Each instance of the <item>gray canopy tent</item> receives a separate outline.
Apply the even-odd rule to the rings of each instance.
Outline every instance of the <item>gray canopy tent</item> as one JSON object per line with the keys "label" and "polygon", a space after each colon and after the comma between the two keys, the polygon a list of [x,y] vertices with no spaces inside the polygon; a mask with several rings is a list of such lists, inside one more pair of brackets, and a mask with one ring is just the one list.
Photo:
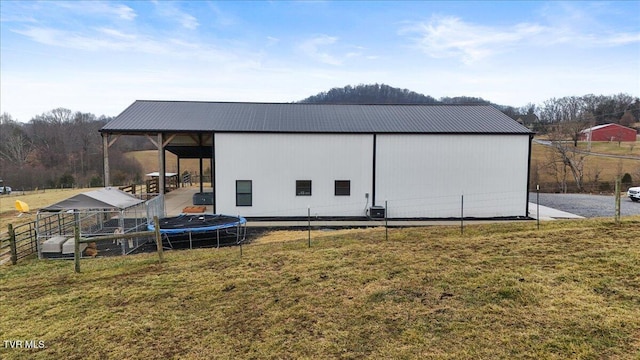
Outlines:
{"label": "gray canopy tent", "polygon": [[115,188],[107,188],[90,191],[76,195],[41,209],[42,212],[52,212],[74,210],[103,209],[115,209],[124,210],[138,205],[144,201],[130,194]]}
{"label": "gray canopy tent", "polygon": [[[40,258],[65,257],[72,255],[74,242],[74,227],[78,225],[82,237],[88,237],[145,230],[150,216],[148,204],[135,196],[115,188],[108,187],[78,194],[39,210],[36,217],[36,221],[38,252]],[[145,243],[148,239],[132,239],[127,241],[119,241],[106,248],[102,249],[104,253],[123,254],[130,253]]]}

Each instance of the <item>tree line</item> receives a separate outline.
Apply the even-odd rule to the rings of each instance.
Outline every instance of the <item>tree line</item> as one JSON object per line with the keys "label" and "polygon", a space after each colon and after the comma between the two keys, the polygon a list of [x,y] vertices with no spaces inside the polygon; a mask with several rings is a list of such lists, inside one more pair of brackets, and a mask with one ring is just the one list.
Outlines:
{"label": "tree line", "polygon": [[529,103],[520,107],[496,104],[482,98],[465,96],[453,97],[443,97],[439,99],[414,92],[407,89],[402,89],[383,84],[376,84],[366,85],[362,84],[354,86],[349,85],[342,88],[335,88],[304,99],[298,103],[369,104],[475,104],[492,105],[515,120],[519,120],[526,126],[539,133],[545,133],[555,128],[555,124],[577,122],[582,126],[592,126],[607,123],[616,123],[626,126],[630,126],[640,118],[640,98],[623,93],[612,95],[596,95],[570,96],[559,98],[551,98],[540,104]]}
{"label": "tree line", "polygon": [[[0,114],[0,177],[6,185],[12,187],[14,191],[50,188],[88,187],[103,186],[103,162],[102,139],[99,131],[111,118],[103,115],[99,117],[90,113],[75,112],[64,108],[58,108],[34,117],[27,123],[16,122],[9,113]],[[117,141],[110,150],[109,156],[114,165],[114,184],[124,183],[141,177],[141,165],[125,157],[124,153],[140,146],[134,139]]]}

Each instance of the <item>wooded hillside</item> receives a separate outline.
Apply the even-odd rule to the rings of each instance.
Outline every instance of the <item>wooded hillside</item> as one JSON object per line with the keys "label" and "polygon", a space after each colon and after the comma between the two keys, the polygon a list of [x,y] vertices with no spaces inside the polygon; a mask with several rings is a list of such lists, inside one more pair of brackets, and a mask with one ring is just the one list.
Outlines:
{"label": "wooded hillside", "polygon": [[[11,115],[4,113],[0,118],[0,177],[6,185],[12,187],[13,191],[30,190],[37,188],[58,188],[103,186],[103,175],[102,140],[99,131],[111,118],[103,116],[97,117],[93,114],[77,112],[62,108],[58,108],[37,116],[27,123],[21,123],[13,120]],[[122,153],[140,147],[135,142],[119,139],[110,150],[110,157],[114,171],[114,184],[127,183],[140,177],[140,168],[139,164],[124,157]]]}

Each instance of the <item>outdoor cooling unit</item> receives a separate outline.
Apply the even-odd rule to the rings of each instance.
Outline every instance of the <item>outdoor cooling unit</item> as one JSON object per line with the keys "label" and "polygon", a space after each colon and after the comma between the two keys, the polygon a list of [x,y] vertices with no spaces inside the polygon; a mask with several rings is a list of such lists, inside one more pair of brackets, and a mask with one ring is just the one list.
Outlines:
{"label": "outdoor cooling unit", "polygon": [[197,193],[193,195],[193,205],[213,205],[213,193],[211,192],[200,192],[202,193]]}
{"label": "outdoor cooling unit", "polygon": [[385,218],[385,208],[381,206],[372,206],[370,209],[369,213],[371,218],[381,219]]}

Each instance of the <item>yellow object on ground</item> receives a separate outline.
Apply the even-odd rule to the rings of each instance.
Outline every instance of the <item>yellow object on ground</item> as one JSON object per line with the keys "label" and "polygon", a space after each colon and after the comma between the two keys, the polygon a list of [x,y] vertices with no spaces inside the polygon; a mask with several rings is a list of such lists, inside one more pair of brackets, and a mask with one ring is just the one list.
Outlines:
{"label": "yellow object on ground", "polygon": [[15,206],[18,211],[24,213],[29,212],[29,205],[26,203],[22,201],[18,200],[15,201]]}

